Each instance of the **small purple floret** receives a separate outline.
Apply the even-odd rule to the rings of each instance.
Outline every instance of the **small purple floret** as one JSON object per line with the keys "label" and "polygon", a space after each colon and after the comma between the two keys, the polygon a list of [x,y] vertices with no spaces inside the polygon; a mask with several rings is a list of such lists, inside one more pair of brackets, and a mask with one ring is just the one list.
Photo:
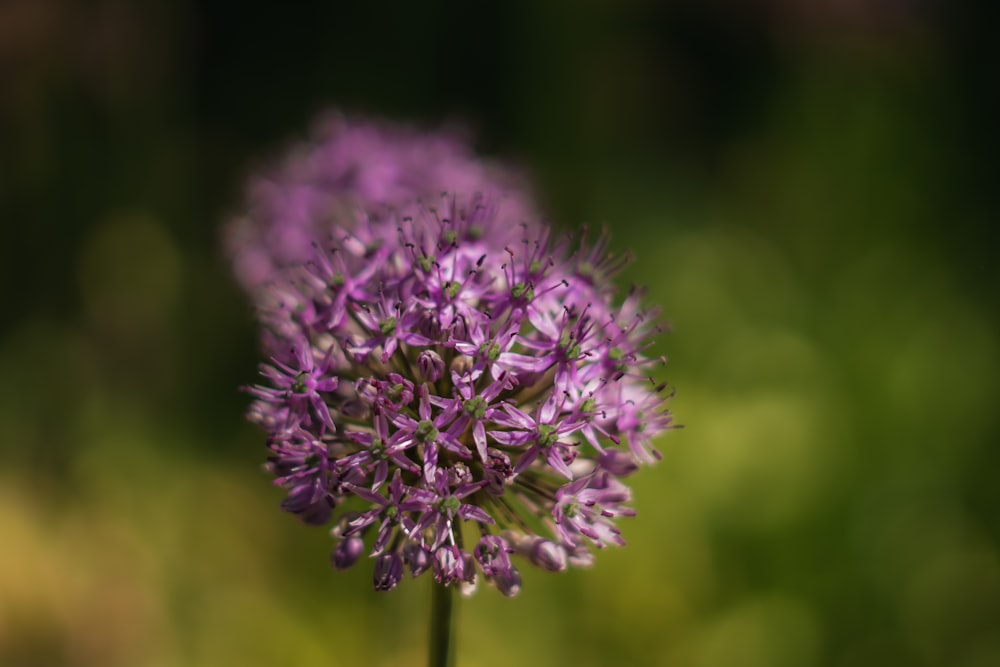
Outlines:
{"label": "small purple floret", "polygon": [[567,566],[567,556],[566,549],[560,544],[542,538],[538,538],[532,541],[528,554],[530,561],[534,564],[546,570],[553,572],[559,572],[565,570]]}
{"label": "small purple floret", "polygon": [[360,538],[354,537],[349,537],[342,540],[334,550],[332,558],[332,562],[335,568],[340,569],[348,569],[356,562],[364,550],[364,542]]}
{"label": "small purple floret", "polygon": [[463,579],[465,572],[465,563],[462,551],[456,545],[445,545],[438,548],[435,552],[434,563],[434,577],[437,582],[446,585]]}
{"label": "small purple floret", "polygon": [[381,592],[392,590],[401,580],[403,576],[403,563],[401,558],[397,552],[390,552],[379,555],[376,559],[373,574],[374,589]]}

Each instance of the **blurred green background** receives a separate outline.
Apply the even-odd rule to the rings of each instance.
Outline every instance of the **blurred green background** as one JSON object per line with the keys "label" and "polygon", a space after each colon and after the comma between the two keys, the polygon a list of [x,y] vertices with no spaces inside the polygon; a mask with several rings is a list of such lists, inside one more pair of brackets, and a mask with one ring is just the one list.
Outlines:
{"label": "blurred green background", "polygon": [[998,82],[992,7],[928,0],[756,0],[749,2],[620,0],[380,3],[287,5],[258,1],[7,0],[0,4],[0,278],[0,666],[84,666],[423,665],[428,578],[383,595],[372,592],[369,566],[335,574],[328,565],[329,537],[278,511],[281,494],[261,471],[263,436],[242,421],[247,398],[236,387],[256,379],[253,317],[219,253],[219,226],[237,208],[244,177],[330,105],[432,125],[456,119],[475,128],[483,151],[520,161],[533,171],[552,217],[561,227],[608,224],[618,250],[633,249],[638,258],[622,281],[644,283],[674,329],[656,349],[671,358],[663,377],[678,388],[671,408],[686,427],[659,441],[666,460],[635,478],[637,517],[622,525],[629,547],[599,554],[595,569],[559,575],[527,571],[521,597],[508,601],[487,588],[462,604],[458,665],[669,665],[699,667],[1000,666],[1000,418],[998,414]]}

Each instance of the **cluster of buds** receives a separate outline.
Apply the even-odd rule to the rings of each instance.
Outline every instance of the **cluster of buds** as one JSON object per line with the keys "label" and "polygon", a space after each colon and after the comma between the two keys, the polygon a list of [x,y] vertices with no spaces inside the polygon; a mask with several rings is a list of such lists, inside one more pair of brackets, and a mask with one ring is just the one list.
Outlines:
{"label": "cluster of buds", "polygon": [[664,390],[648,373],[663,360],[647,355],[656,315],[643,310],[638,290],[617,299],[613,279],[626,260],[607,253],[607,237],[556,240],[542,223],[523,219],[524,205],[474,192],[439,195],[433,205],[365,202],[339,209],[302,257],[281,266],[265,284],[254,287],[268,360],[261,368],[263,382],[247,389],[255,397],[248,416],[268,433],[269,469],[288,494],[281,506],[311,525],[332,525],[334,567],[349,568],[366,552],[374,559],[374,588],[392,590],[408,570],[414,577],[430,570],[438,583],[473,589],[480,575],[508,597],[517,594],[522,581],[515,565],[519,557],[552,572],[592,562],[594,548],[624,544],[616,519],[634,514],[624,478],[659,457],[650,439],[671,426]]}

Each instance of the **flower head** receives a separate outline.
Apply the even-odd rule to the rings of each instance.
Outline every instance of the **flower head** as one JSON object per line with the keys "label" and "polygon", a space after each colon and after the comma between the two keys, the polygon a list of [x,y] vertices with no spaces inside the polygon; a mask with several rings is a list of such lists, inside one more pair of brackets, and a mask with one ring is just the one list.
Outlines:
{"label": "flower head", "polygon": [[617,301],[611,279],[621,263],[606,256],[604,235],[593,245],[553,240],[542,224],[523,224],[499,199],[445,196],[435,208],[416,203],[387,212],[343,214],[305,257],[263,288],[260,311],[269,361],[262,366],[262,384],[248,389],[255,398],[249,417],[267,431],[275,482],[289,493],[282,507],[311,523],[334,522],[332,563],[338,568],[352,567],[365,549],[372,558],[375,589],[387,591],[398,584],[407,568],[414,576],[430,571],[438,582],[472,587],[478,573],[507,596],[520,591],[517,557],[552,572],[591,562],[590,549],[624,544],[616,521],[633,514],[630,490],[621,480],[657,457],[651,438],[671,426],[663,387],[648,377],[649,368],[660,361],[646,356],[656,314],[643,311],[636,291]]}

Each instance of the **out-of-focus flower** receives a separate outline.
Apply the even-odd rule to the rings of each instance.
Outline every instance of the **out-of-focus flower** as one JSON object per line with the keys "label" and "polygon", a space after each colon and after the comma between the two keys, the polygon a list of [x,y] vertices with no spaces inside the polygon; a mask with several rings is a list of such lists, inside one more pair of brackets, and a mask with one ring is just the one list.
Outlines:
{"label": "out-of-focus flower", "polygon": [[233,262],[237,279],[248,292],[255,293],[261,285],[276,278],[282,266],[310,260],[313,242],[326,239],[358,205],[374,214],[373,203],[392,207],[419,199],[435,202],[442,192],[487,193],[504,196],[506,213],[516,220],[537,220],[537,208],[528,194],[524,179],[510,167],[476,158],[459,132],[421,133],[409,127],[331,114],[319,120],[309,140],[299,145],[280,162],[249,181],[246,208],[225,229],[225,250]]}

